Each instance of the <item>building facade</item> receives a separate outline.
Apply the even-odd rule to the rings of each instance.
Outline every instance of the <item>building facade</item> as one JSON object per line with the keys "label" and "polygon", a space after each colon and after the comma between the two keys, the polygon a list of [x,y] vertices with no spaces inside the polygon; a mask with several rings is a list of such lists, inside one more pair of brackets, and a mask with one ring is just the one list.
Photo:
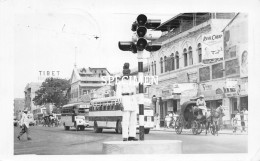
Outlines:
{"label": "building facade", "polygon": [[14,116],[19,119],[19,116],[20,112],[24,110],[25,106],[25,99],[23,98],[15,98],[14,101]]}
{"label": "building facade", "polygon": [[[205,64],[203,61],[203,54],[207,48],[203,48],[203,39],[205,35],[212,34],[222,34],[223,29],[235,15],[234,13],[181,13],[172,18],[159,26],[154,30],[159,30],[163,31],[163,35],[158,39],[153,42],[162,42],[162,46],[160,50],[155,52],[151,52],[151,56],[149,60],[150,64],[150,75],[159,75],[159,85],[151,85],[149,95],[157,98],[156,105],[156,112],[160,114],[161,122],[163,123],[164,118],[168,112],[175,112],[180,111],[181,105],[185,102],[193,98],[197,98],[199,94],[204,94],[208,107],[216,108],[221,104],[227,104],[223,102],[224,94],[222,85],[225,85],[226,80],[222,70],[218,64],[218,62],[223,61],[223,59],[216,61],[216,64],[210,63]],[[176,92],[177,87],[182,92]]]}
{"label": "building facade", "polygon": [[33,100],[36,95],[36,93],[35,92],[40,89],[41,83],[31,82],[33,83],[28,83],[25,88],[24,92],[25,96],[25,108],[27,108],[29,112],[30,111],[32,113],[39,107],[35,105],[34,106]]}
{"label": "building facade", "polygon": [[71,86],[70,91],[70,99],[69,103],[75,103],[84,101],[86,99],[89,101],[91,99],[90,97],[93,92],[93,90],[95,90],[103,86],[104,86],[104,79],[101,78],[103,77],[110,76],[110,75],[109,71],[105,68],[76,68],[76,66],[73,70],[70,81]]}
{"label": "building facade", "polygon": [[230,113],[233,114],[239,112],[245,108],[248,110],[248,15],[244,13],[238,13],[223,30],[224,36],[224,59],[223,64],[225,71],[225,76],[235,83],[232,88],[226,88],[225,95],[225,100],[230,108]]}

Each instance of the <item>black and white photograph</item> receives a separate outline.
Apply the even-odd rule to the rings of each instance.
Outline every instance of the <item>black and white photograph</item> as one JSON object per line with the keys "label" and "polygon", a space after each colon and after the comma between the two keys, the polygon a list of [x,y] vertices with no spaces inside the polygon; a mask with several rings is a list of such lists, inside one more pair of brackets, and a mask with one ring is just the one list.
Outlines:
{"label": "black and white photograph", "polygon": [[[259,118],[258,96],[257,73],[257,63],[259,59],[256,48],[259,20],[255,21],[259,15],[256,8],[260,6],[260,1],[242,2],[238,4],[234,1],[194,1],[142,1],[64,0],[24,0],[18,1],[0,0],[2,11],[0,25],[2,39],[10,33],[11,40],[1,53],[1,74],[5,79],[1,81],[1,87],[6,93],[6,100],[1,109],[4,117],[2,123],[8,122],[8,127],[2,127],[3,155],[0,160],[43,160],[49,159],[87,160],[134,160],[165,160],[247,160],[260,161],[259,126],[255,118]],[[13,54],[8,55],[5,49]],[[12,13],[8,14],[7,7]]]}

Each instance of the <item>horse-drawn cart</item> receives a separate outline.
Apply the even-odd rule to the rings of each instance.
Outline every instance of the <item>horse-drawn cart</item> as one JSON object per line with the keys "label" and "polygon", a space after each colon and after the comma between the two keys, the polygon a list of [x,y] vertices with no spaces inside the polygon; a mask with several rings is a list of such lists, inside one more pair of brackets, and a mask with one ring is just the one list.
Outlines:
{"label": "horse-drawn cart", "polygon": [[208,131],[210,128],[210,132],[214,135],[217,134],[219,128],[218,127],[218,121],[221,114],[223,114],[222,112],[222,108],[220,107],[215,110],[212,110],[212,109],[208,111],[206,116],[203,116],[202,113],[201,109],[197,108],[196,103],[196,101],[190,101],[183,103],[179,112],[179,116],[176,121],[175,124],[175,130],[177,134],[181,134],[183,129],[191,129],[192,133],[195,135],[202,133],[203,130],[205,130],[206,135]]}

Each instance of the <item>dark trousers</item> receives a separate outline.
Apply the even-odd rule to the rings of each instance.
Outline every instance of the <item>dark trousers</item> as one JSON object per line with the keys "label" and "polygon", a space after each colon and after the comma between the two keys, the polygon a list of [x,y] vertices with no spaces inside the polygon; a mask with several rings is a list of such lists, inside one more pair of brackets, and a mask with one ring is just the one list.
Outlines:
{"label": "dark trousers", "polygon": [[18,136],[21,137],[25,132],[27,135],[27,139],[31,139],[30,134],[29,128],[27,128],[25,124],[24,126],[23,124],[22,129]]}

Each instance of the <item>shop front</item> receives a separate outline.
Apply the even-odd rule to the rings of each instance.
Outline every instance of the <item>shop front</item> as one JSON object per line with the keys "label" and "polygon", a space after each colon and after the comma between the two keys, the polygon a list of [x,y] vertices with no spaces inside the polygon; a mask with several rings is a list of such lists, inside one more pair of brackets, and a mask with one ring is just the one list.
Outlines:
{"label": "shop front", "polygon": [[167,114],[175,112],[174,113],[178,112],[177,111],[179,107],[180,109],[180,95],[177,95],[173,94],[173,90],[172,89],[168,89],[166,90],[162,90],[161,104],[160,109],[160,123],[162,127],[164,125],[164,121]]}
{"label": "shop front", "polygon": [[232,110],[232,107],[230,103],[231,102],[229,98],[226,98],[226,80],[224,79],[221,80],[208,82],[202,83],[201,83],[199,87],[200,94],[203,94],[205,99],[207,108],[214,109],[219,108],[217,107],[221,106],[223,107],[225,116],[221,118],[221,125],[222,123],[225,127],[225,124],[230,124]]}

